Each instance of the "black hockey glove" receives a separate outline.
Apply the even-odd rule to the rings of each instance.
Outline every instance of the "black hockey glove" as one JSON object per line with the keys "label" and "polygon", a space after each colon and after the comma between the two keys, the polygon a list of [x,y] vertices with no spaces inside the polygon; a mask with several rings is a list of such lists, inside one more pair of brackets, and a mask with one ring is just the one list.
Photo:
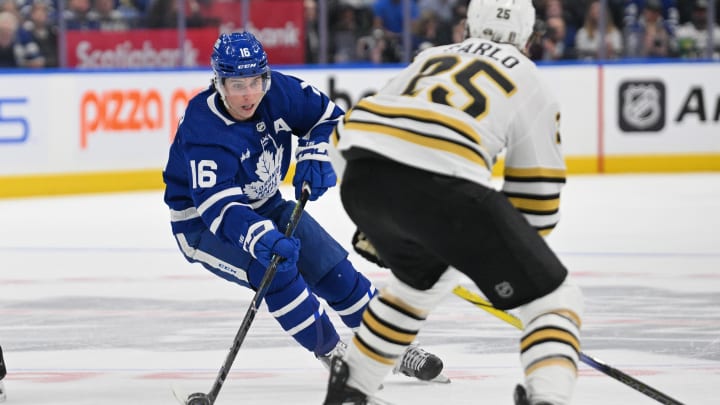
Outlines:
{"label": "black hockey glove", "polygon": [[374,247],[368,239],[364,233],[357,229],[354,234],[352,238],[352,245],[355,251],[361,256],[367,260],[374,263],[383,268],[388,268],[384,261],[378,256],[377,252]]}

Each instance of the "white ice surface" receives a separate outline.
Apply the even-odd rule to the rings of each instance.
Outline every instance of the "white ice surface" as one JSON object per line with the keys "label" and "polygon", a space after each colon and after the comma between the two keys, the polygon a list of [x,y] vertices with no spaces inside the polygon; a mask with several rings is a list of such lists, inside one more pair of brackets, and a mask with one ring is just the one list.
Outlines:
{"label": "white ice surface", "polygon": [[[176,384],[190,391],[207,391],[213,383],[253,295],[247,290],[217,278],[199,266],[185,262],[171,237],[166,209],[160,192],[152,192],[65,197],[0,200],[0,341],[8,366],[8,405],[155,405],[175,403],[170,388]],[[562,201],[563,220],[548,240],[585,291],[587,306],[583,332],[583,352],[615,367],[686,404],[720,404],[720,263],[720,174],[570,176]],[[397,404],[471,404],[512,405],[511,390],[521,377],[516,350],[518,331],[452,295],[432,314],[420,335],[421,344],[443,358],[451,385],[424,384],[392,375],[380,396]],[[288,338],[262,306],[215,404],[320,404],[324,397],[327,374],[318,361]],[[652,399],[582,364],[574,402],[581,405],[656,404]],[[333,189],[319,201],[308,203],[308,211],[347,247],[354,228],[341,207],[337,192]],[[386,280],[387,273],[351,253],[352,262],[379,286]]]}

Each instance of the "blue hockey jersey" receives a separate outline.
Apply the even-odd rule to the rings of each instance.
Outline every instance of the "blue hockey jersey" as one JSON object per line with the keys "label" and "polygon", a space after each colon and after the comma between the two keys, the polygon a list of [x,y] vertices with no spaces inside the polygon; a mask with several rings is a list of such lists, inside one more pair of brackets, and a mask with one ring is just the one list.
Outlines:
{"label": "blue hockey jersey", "polygon": [[245,240],[252,239],[247,232],[266,218],[262,214],[263,208],[275,205],[282,199],[278,189],[290,166],[293,134],[298,137],[298,146],[305,147],[327,143],[332,130],[344,112],[325,95],[309,84],[297,78],[273,71],[271,75],[271,86],[261,101],[253,117],[245,121],[236,121],[226,110],[219,93],[211,86],[191,99],[179,124],[163,174],[166,187],[164,199],[171,211],[171,221],[174,234],[208,229],[222,240],[242,247]]}

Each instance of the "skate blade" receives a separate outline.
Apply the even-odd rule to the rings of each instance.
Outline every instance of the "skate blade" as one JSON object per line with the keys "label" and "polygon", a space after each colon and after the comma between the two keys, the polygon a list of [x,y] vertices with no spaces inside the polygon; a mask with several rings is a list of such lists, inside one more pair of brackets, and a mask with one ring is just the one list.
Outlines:
{"label": "skate blade", "polygon": [[367,399],[369,400],[368,404],[371,405],[396,405],[393,403],[385,400],[377,397],[378,396],[374,396]]}
{"label": "skate blade", "polygon": [[443,384],[447,384],[451,383],[451,382],[450,378],[445,375],[441,373],[442,374],[440,374],[431,380],[427,381],[431,383]]}

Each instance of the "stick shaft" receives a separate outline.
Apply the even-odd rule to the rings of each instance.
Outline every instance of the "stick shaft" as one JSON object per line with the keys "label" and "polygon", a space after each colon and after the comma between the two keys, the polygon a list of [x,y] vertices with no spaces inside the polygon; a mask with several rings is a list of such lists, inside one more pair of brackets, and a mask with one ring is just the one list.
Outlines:
{"label": "stick shaft", "polygon": [[[663,404],[670,405],[683,405],[682,403],[621,371],[605,363],[582,352],[579,352],[579,357],[582,362],[599,371],[646,395],[651,398]],[[475,293],[461,286],[457,286],[453,291],[454,294],[519,329],[523,329],[521,320],[515,316],[505,311],[495,308],[491,303]]]}
{"label": "stick shaft", "polygon": [[[251,302],[234,339],[233,344],[217,376],[211,389],[207,395],[211,405],[214,403],[220,391],[251,325],[277,270],[277,266],[282,258],[274,254]],[[301,217],[310,195],[309,187],[304,183],[301,196],[291,214],[290,219],[285,231],[285,236],[288,237],[292,235]]]}

